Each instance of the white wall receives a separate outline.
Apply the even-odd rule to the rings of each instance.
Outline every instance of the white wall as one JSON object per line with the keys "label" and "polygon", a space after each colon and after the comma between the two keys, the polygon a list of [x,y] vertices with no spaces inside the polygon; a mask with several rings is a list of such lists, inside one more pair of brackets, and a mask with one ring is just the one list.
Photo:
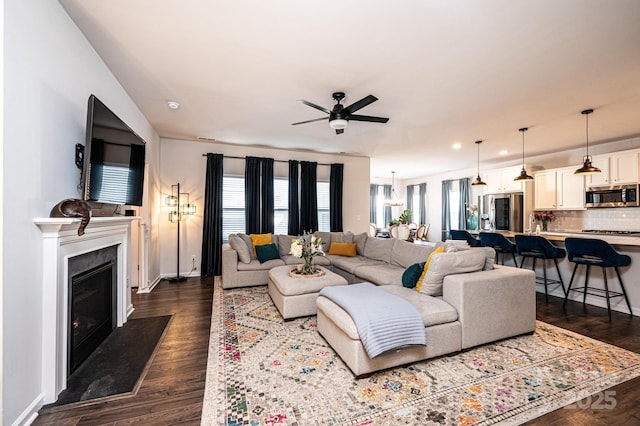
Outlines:
{"label": "white wall", "polygon": [[[57,1],[5,0],[4,5],[4,105],[3,186],[3,250],[4,254],[2,307],[3,313],[3,424],[28,423],[41,403],[42,295],[42,243],[39,230],[33,223],[34,217],[48,217],[51,207],[64,198],[78,198],[79,171],[74,164],[74,147],[76,143],[84,143],[87,101],[90,94],[94,93],[149,143],[148,161],[157,155],[158,136],[134,103],[61,7]],[[151,209],[144,213],[151,216]]]}
{"label": "white wall", "polygon": [[[160,159],[162,179],[161,191],[162,199],[171,192],[171,185],[180,182],[182,192],[189,192],[191,201],[197,205],[197,214],[187,218],[181,223],[180,262],[181,268],[180,273],[189,273],[192,265],[191,256],[196,255],[196,265],[198,269],[194,274],[199,274],[201,259],[203,202],[205,185],[206,157],[201,156],[208,152],[240,157],[251,156],[267,157],[279,160],[287,160],[316,161],[320,163],[344,163],[343,229],[355,232],[368,232],[369,214],[369,158],[315,153],[300,151],[282,150],[214,143],[169,139],[162,138],[160,146]],[[159,220],[161,271],[163,276],[176,275],[176,225],[168,222],[169,208],[164,207],[160,209]],[[245,160],[225,158],[223,165],[225,174],[244,176]],[[288,177],[288,164],[276,162],[274,166],[274,176],[279,177]],[[329,179],[330,167],[318,166],[318,179]]]}

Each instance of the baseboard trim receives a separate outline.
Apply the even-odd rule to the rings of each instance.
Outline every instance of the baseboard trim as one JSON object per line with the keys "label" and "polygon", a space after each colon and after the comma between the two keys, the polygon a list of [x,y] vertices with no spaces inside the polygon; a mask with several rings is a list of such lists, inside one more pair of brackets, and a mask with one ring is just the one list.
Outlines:
{"label": "baseboard trim", "polygon": [[141,289],[139,288],[137,292],[139,294],[146,294],[151,293],[151,292],[160,281],[162,278],[163,277],[159,276],[155,278],[148,287]]}
{"label": "baseboard trim", "polygon": [[39,409],[43,406],[44,402],[44,393],[40,393],[29,405],[12,424],[12,426],[27,426],[32,424],[35,420],[37,418]]}

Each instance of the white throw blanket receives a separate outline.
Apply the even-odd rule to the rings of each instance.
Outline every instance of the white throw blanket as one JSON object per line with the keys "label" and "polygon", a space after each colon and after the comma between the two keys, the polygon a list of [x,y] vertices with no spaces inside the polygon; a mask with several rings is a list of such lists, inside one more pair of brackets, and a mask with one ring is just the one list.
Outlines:
{"label": "white throw blanket", "polygon": [[357,328],[360,339],[369,357],[373,358],[387,351],[409,345],[426,345],[426,337],[424,323],[421,316],[415,307],[401,297],[387,293],[371,283],[361,283],[346,286],[326,287],[319,293],[342,307],[352,318]]}

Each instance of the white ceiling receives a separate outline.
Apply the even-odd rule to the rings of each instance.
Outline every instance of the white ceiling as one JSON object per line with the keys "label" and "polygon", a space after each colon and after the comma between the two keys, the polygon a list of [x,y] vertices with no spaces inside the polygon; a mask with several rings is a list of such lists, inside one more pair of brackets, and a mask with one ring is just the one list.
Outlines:
{"label": "white ceiling", "polygon": [[[372,177],[389,176],[392,169],[400,179],[477,166],[475,139],[485,140],[480,149],[481,165],[521,157],[520,127],[530,127],[525,139],[527,156],[585,146],[585,119],[579,112],[588,107],[596,110],[589,118],[589,140],[596,144],[640,135],[640,1],[636,0],[441,0],[327,0],[320,2],[293,0],[181,0],[59,0],[160,135],[191,140],[202,136],[227,143],[350,153],[372,157]],[[295,126],[290,123],[322,117],[326,114],[295,101],[301,99],[332,109],[331,93],[344,90],[347,105],[371,93],[380,99],[357,113],[391,118],[387,124],[351,122],[343,135],[337,135],[324,121]],[[176,112],[166,106],[169,99],[182,103]],[[464,148],[455,152],[451,146],[458,141]]]}

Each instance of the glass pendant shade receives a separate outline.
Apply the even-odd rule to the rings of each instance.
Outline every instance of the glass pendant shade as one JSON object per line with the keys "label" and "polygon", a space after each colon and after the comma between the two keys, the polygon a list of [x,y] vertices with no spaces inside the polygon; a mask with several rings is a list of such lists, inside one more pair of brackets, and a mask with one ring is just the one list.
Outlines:
{"label": "glass pendant shade", "polygon": [[479,151],[480,145],[483,141],[476,141],[475,144],[477,144],[478,149],[477,162],[478,166],[477,171],[477,176],[474,182],[472,182],[472,186],[486,186],[486,183],[481,180],[479,173]]}
{"label": "glass pendant shade", "polygon": [[532,181],[535,179],[527,173],[525,168],[524,159],[524,133],[529,129],[527,128],[522,128],[518,130],[522,133],[522,169],[520,173],[520,175],[515,178],[514,177],[514,181]]}
{"label": "glass pendant shade", "polygon": [[588,115],[592,113],[594,109],[588,109],[581,112],[581,114],[585,115],[586,121],[586,154],[583,158],[583,164],[581,168],[577,169],[574,173],[580,175],[586,175],[602,173],[600,169],[592,165],[592,158],[589,154],[588,148],[589,144],[588,131]]}

